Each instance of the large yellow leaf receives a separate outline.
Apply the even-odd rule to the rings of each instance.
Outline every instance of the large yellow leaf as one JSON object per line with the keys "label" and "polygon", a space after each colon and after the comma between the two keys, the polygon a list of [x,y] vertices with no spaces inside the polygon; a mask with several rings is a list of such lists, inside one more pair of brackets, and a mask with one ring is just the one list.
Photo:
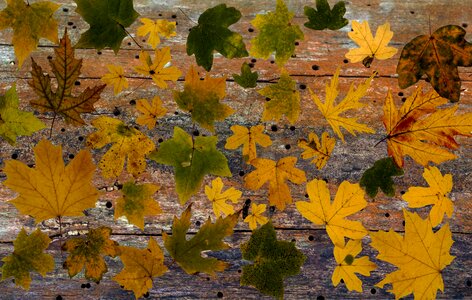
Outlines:
{"label": "large yellow leaf", "polygon": [[432,225],[428,217],[425,221],[415,213],[410,213],[404,209],[405,225],[405,232],[404,236],[392,230],[388,231],[371,232],[370,235],[372,239],[371,246],[379,251],[377,258],[397,266],[398,270],[388,274],[377,286],[382,287],[386,284],[391,283],[393,288],[391,291],[395,294],[395,298],[398,299],[413,293],[415,299],[435,299],[438,289],[444,291],[444,284],[442,278],[442,270],[452,262],[454,258],[449,252],[453,243],[451,231],[448,223],[436,232],[432,232]]}
{"label": "large yellow leaf", "polygon": [[296,202],[296,206],[299,212],[306,218],[317,225],[325,225],[328,234],[335,246],[344,247],[345,243],[345,236],[354,239],[361,239],[368,233],[361,222],[349,220],[345,218],[361,210],[366,207],[367,203],[364,197],[364,191],[360,188],[359,184],[352,184],[347,181],[343,181],[339,187],[335,199],[331,203],[329,190],[325,181],[314,179],[307,184],[307,193],[311,202],[301,201]]}
{"label": "large yellow leaf", "polygon": [[52,218],[59,218],[65,216],[82,216],[84,210],[95,206],[99,194],[97,190],[92,184],[92,179],[95,169],[90,152],[82,149],[66,167],[62,157],[62,147],[52,145],[48,140],[41,140],[34,148],[36,167],[30,168],[22,162],[14,160],[6,160],[4,170],[8,178],[3,184],[18,193],[18,197],[10,201],[22,214],[32,216],[36,223]]}
{"label": "large yellow leaf", "polygon": [[270,205],[275,205],[280,210],[284,210],[286,205],[292,203],[292,198],[289,187],[286,182],[286,179],[296,184],[301,184],[306,181],[305,172],[295,167],[297,161],[297,157],[284,157],[277,162],[270,159],[256,158],[250,162],[256,169],[244,178],[246,188],[254,190],[258,190],[267,182],[269,182],[269,194],[268,196]]}
{"label": "large yellow leaf", "polygon": [[144,24],[137,28],[137,35],[143,37],[149,34],[149,38],[147,39],[147,43],[153,47],[151,48],[156,48],[159,43],[160,45],[160,39],[159,34],[163,37],[168,38],[176,35],[175,29],[176,27],[176,22],[170,22],[166,20],[153,20],[146,18],[141,18],[140,21]]}
{"label": "large yellow leaf", "polygon": [[253,126],[248,129],[247,127],[236,125],[230,126],[234,134],[226,140],[225,148],[233,150],[243,145],[242,153],[244,161],[249,162],[257,157],[256,143],[264,147],[269,147],[272,143],[270,136],[263,133],[264,129],[264,125],[259,125]]}
{"label": "large yellow leaf", "polygon": [[182,73],[177,67],[173,66],[165,67],[171,60],[170,47],[163,47],[165,48],[155,50],[154,63],[151,59],[149,54],[145,51],[141,51],[139,58],[141,65],[135,67],[136,72],[147,76],[151,76],[153,80],[159,88],[166,89],[168,86],[166,81],[177,81]]}
{"label": "large yellow leaf", "polygon": [[314,157],[311,163],[316,165],[317,169],[322,169],[326,164],[329,159],[332,152],[335,146],[336,141],[333,137],[332,139],[327,132],[323,132],[322,136],[320,141],[316,133],[309,133],[308,141],[303,139],[298,141],[298,146],[304,150],[300,156],[304,159],[309,159]]}
{"label": "large yellow leaf", "polygon": [[219,177],[212,181],[212,186],[206,185],[205,188],[205,193],[208,198],[213,204],[213,210],[216,216],[218,217],[223,214],[226,215],[230,215],[234,213],[234,209],[232,205],[225,202],[229,200],[233,203],[237,203],[240,198],[241,198],[242,192],[232,187],[223,192],[222,191],[224,185],[221,178]]}

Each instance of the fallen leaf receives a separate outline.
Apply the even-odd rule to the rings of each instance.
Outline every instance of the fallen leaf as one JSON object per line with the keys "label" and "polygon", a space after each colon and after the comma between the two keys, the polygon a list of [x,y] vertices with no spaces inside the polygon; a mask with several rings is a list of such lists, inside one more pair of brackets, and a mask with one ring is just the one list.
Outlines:
{"label": "fallen leaf", "polygon": [[251,67],[245,62],[244,62],[241,67],[241,75],[236,74],[232,74],[233,77],[235,82],[239,85],[244,88],[253,88],[257,86],[257,83],[258,75],[257,71],[253,72],[251,72]]}
{"label": "fallen leaf", "polygon": [[316,0],[316,9],[308,6],[304,6],[304,14],[308,17],[309,21],[303,24],[305,27],[316,30],[325,30],[323,29],[337,30],[342,28],[347,25],[349,21],[344,17],[345,13],[346,13],[345,2],[341,1],[336,3],[331,10],[327,0]]}
{"label": "fallen leaf", "polygon": [[136,105],[136,109],[142,114],[136,119],[136,123],[143,126],[147,126],[149,129],[153,129],[156,124],[158,119],[163,117],[167,113],[167,109],[162,106],[162,102],[159,96],[155,96],[152,101],[151,105],[148,100],[144,99],[137,100]]}
{"label": "fallen leaf", "polygon": [[391,157],[387,157],[376,161],[373,166],[365,171],[362,176],[359,183],[362,188],[364,188],[369,197],[373,198],[377,195],[379,187],[385,195],[391,197],[395,196],[395,189],[393,180],[391,176],[400,176],[404,174],[403,169],[397,166],[394,161]]}
{"label": "fallen leaf", "polygon": [[234,214],[234,209],[232,205],[225,202],[229,200],[233,203],[238,203],[238,200],[242,197],[242,192],[232,187],[223,192],[222,191],[224,185],[221,178],[219,177],[210,182],[212,186],[206,185],[205,188],[205,193],[208,198],[213,204],[213,210],[216,216],[218,217],[222,215],[229,215]]}
{"label": "fallen leaf", "polygon": [[334,148],[336,143],[335,139],[330,137],[327,132],[323,132],[321,139],[321,143],[316,133],[309,133],[308,141],[303,139],[298,141],[298,146],[304,150],[301,155],[301,159],[306,159],[315,158],[310,162],[313,164],[320,170],[324,167],[329,159]]}
{"label": "fallen leaf", "polygon": [[104,82],[109,85],[113,85],[114,89],[114,93],[115,95],[119,94],[122,90],[128,88],[128,81],[126,77],[124,76],[124,72],[122,67],[117,65],[108,64],[107,67],[109,71],[110,72],[106,74],[100,79]]}
{"label": "fallen leaf", "polygon": [[262,204],[258,205],[253,203],[251,206],[251,214],[249,214],[245,219],[244,217],[244,222],[248,223],[249,227],[251,230],[255,230],[257,228],[257,224],[262,225],[266,224],[269,221],[267,217],[261,215],[266,212],[266,204]]}
{"label": "fallen leaf", "polygon": [[154,64],[152,61],[149,54],[145,51],[141,51],[139,58],[141,65],[135,67],[136,72],[147,76],[151,76],[153,80],[159,88],[166,89],[168,86],[166,81],[177,81],[182,74],[180,70],[174,66],[165,67],[171,60],[170,47],[163,47],[165,48],[155,50]]}
{"label": "fallen leaf", "polygon": [[149,38],[147,39],[147,43],[154,49],[161,43],[159,35],[165,38],[169,38],[177,35],[175,31],[176,27],[176,22],[170,22],[166,20],[153,20],[146,18],[140,18],[140,22],[144,24],[137,28],[137,35],[143,37],[149,34]]}
{"label": "fallen leaf", "polygon": [[226,139],[225,149],[233,150],[238,148],[242,145],[243,146],[242,153],[244,161],[249,162],[257,157],[256,143],[263,147],[267,147],[273,144],[269,136],[263,133],[264,129],[265,129],[263,125],[258,125],[250,127],[249,129],[246,127],[238,125],[234,125],[230,127],[234,134]]}

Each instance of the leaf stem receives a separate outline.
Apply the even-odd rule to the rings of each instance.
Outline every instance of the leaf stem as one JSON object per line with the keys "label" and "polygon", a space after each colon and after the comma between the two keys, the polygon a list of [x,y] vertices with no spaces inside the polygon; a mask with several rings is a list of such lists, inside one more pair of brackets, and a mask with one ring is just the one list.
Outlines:
{"label": "leaf stem", "polygon": [[136,44],[140,49],[144,49],[143,48],[138,42],[126,29],[123,25],[119,24],[120,26],[125,32]]}
{"label": "leaf stem", "polygon": [[49,133],[49,138],[50,140],[52,136],[52,132],[55,121],[57,114],[55,111],[54,114],[51,125]]}
{"label": "leaf stem", "polygon": [[374,146],[375,147],[379,145],[379,144],[389,138],[387,137],[389,136],[385,136],[384,138],[377,142]]}

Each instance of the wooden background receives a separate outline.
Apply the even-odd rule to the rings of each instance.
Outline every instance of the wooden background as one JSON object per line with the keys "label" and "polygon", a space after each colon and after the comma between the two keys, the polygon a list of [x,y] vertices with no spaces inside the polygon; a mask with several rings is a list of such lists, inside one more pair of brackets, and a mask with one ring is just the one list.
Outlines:
{"label": "wooden background", "polygon": [[[400,50],[391,60],[373,62],[371,69],[345,61],[344,55],[354,44],[348,37],[349,25],[339,31],[314,31],[301,26],[307,20],[303,14],[304,5],[315,6],[310,0],[292,1],[286,3],[296,16],[293,22],[300,25],[306,37],[296,48],[295,56],[286,65],[288,72],[298,82],[301,95],[302,114],[293,129],[284,119],[278,123],[264,123],[274,143],[271,147],[257,149],[260,156],[275,159],[290,155],[299,157],[301,151],[296,145],[298,138],[307,138],[309,130],[320,134],[325,130],[332,132],[313,103],[305,86],[309,86],[324,99],[324,87],[337,67],[341,67],[340,86],[341,94],[345,94],[350,84],[359,84],[375,70],[379,72],[363,102],[368,104],[367,108],[353,113],[376,130],[376,134],[355,137],[348,135],[344,144],[338,140],[333,154],[326,167],[319,172],[305,160],[299,160],[298,167],[305,170],[309,179],[322,178],[328,181],[332,196],[343,180],[358,182],[364,171],[387,153],[385,143],[373,147],[386,134],[381,121],[383,103],[387,90],[391,89],[397,105],[401,105],[402,93],[407,97],[415,87],[404,90],[398,88],[395,70],[401,48],[412,38],[448,24],[462,25],[468,32],[467,39],[472,41],[472,0],[409,0],[348,0],[346,17],[350,20],[368,20],[373,30],[387,20],[394,34],[391,44]],[[364,282],[364,293],[348,292],[343,284],[333,288],[330,278],[335,265],[332,253],[333,247],[324,229],[301,217],[293,204],[283,212],[275,211],[271,216],[279,239],[292,240],[307,258],[300,274],[285,280],[285,295],[287,299],[394,299],[393,295],[374,286],[393,266],[376,261],[379,267],[369,278],[361,277]],[[83,115],[87,123],[100,115],[116,116],[133,126],[137,113],[130,101],[160,95],[169,112],[157,128],[151,131],[140,128],[156,141],[171,138],[173,126],[179,126],[192,133],[192,123],[189,115],[179,110],[172,98],[172,89],[183,89],[183,76],[167,90],[158,89],[149,78],[145,78],[134,71],[140,48],[127,36],[117,56],[111,50],[77,49],[76,56],[85,60],[75,93],[82,91],[85,87],[100,84],[100,77],[106,73],[106,64],[112,63],[124,66],[131,88],[115,97],[111,87],[106,88],[96,106],[97,112]],[[100,225],[110,226],[113,230],[113,239],[124,245],[144,247],[151,235],[162,245],[161,231],[169,232],[174,214],[180,214],[184,208],[178,204],[171,168],[151,162],[140,181],[157,183],[162,187],[156,197],[165,213],[157,217],[147,218],[144,232],[121,219],[113,221],[113,208],[106,208],[107,201],[113,202],[120,195],[117,185],[128,180],[125,176],[112,180],[103,180],[96,172],[95,185],[104,192],[94,208],[86,211],[86,217],[65,219],[66,235],[75,235]],[[458,138],[461,147],[456,153],[460,158],[440,165],[441,172],[453,174],[454,186],[451,196],[455,203],[455,212],[450,221],[454,242],[451,252],[457,258],[444,271],[445,292],[437,295],[444,299],[472,299],[472,253],[472,200],[472,147],[472,139]],[[228,158],[233,177],[223,181],[244,191],[239,208],[247,198],[257,203],[267,203],[267,187],[255,192],[244,190],[242,173],[252,170],[242,162],[241,152],[224,150],[224,141],[231,133],[229,127],[233,124],[253,125],[259,123],[265,100],[255,90],[277,82],[280,73],[274,62],[257,59],[253,64],[260,75],[257,88],[245,90],[234,83],[231,74],[238,73],[242,62],[251,62],[251,58],[228,60],[216,54],[212,73],[216,76],[227,76],[227,95],[224,101],[238,112],[216,125],[219,141],[218,146]],[[62,266],[66,254],[61,253],[58,223],[52,219],[37,225],[55,239],[47,251],[56,257],[56,270],[43,278],[34,273],[30,291],[16,287],[11,279],[0,283],[0,299],[134,299],[132,292],[122,290],[111,278],[120,270],[122,265],[119,259],[108,259],[109,271],[98,285],[94,283],[87,289],[82,274],[70,280]],[[264,298],[255,288],[238,286],[241,266],[248,263],[242,260],[238,246],[249,239],[251,232],[241,219],[235,229],[235,234],[226,240],[233,246],[230,250],[208,254],[230,262],[230,267],[212,279],[205,275],[189,276],[174,263],[164,276],[155,278],[150,298]],[[275,1],[219,0],[135,0],[135,7],[142,17],[167,19],[177,21],[177,37],[162,42],[161,46],[170,46],[174,64],[185,73],[195,58],[186,56],[185,47],[187,34],[204,10],[222,2],[240,9],[243,17],[232,29],[242,34],[246,43],[258,33],[249,24],[255,15],[275,9]],[[407,158],[404,176],[395,179],[397,187],[395,198],[385,197],[382,193],[355,217],[370,230],[386,230],[390,228],[402,233],[403,225],[401,194],[413,185],[426,186],[420,167]],[[36,97],[27,82],[31,77],[29,59],[18,71],[11,42],[12,30],[0,31],[0,93],[4,93],[16,81],[22,107],[29,111],[28,102]],[[0,185],[0,259],[13,251],[12,243],[22,226],[30,232],[36,227],[31,217],[19,215],[14,206],[8,203],[16,194]],[[91,126],[77,128],[66,125],[61,120],[56,123],[52,137],[53,144],[62,144],[66,162],[85,145],[84,137],[94,130]],[[28,138],[22,137],[14,148],[1,140],[0,164],[14,157],[28,164],[34,164],[32,148],[40,139],[47,138],[48,131],[44,130]],[[75,11],[75,3],[70,0],[54,1],[62,5],[55,15],[60,21],[60,37],[66,26],[74,44],[88,26]],[[208,216],[213,216],[210,203],[206,198],[202,190],[190,200],[194,203],[191,232],[195,232]],[[459,107],[462,112],[472,112],[472,69],[459,68],[463,90]],[[48,71],[47,57],[53,55],[53,45],[42,39],[39,48],[31,55]],[[304,200],[305,187],[291,185],[294,201]],[[377,253],[368,246],[369,238],[364,239],[364,253],[372,257]],[[107,148],[92,151],[96,163]],[[48,125],[52,115],[45,114],[40,116]],[[129,30],[133,35],[140,23],[136,22]],[[0,169],[0,180],[5,180],[5,174]],[[419,209],[424,217],[428,209]],[[277,131],[271,131],[272,124],[277,126]],[[200,128],[200,134],[210,134]],[[209,183],[212,177],[206,177],[205,183]],[[421,81],[427,90],[431,87]],[[2,0],[0,8],[6,7]]]}

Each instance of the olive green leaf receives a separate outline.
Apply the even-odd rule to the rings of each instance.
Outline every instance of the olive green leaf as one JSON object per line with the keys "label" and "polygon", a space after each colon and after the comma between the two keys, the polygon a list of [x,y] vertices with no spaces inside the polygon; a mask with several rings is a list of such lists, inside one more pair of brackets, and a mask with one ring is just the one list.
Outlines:
{"label": "olive green leaf", "polygon": [[257,71],[255,72],[251,72],[251,69],[249,65],[245,62],[244,62],[241,67],[241,75],[235,74],[232,75],[234,79],[235,82],[239,85],[244,88],[252,88],[256,87],[257,83],[258,75]]}
{"label": "olive green leaf", "polygon": [[360,182],[360,186],[364,188],[366,192],[371,198],[375,198],[378,192],[378,187],[382,190],[384,194],[390,197],[394,196],[395,192],[394,183],[391,177],[394,176],[400,176],[404,174],[403,169],[397,166],[394,161],[391,157],[387,157],[379,160],[375,162],[373,166],[365,171],[361,178]]}
{"label": "olive green leaf", "polygon": [[316,0],[316,9],[308,6],[304,6],[304,14],[308,17],[309,21],[304,24],[305,27],[316,30],[321,30],[325,29],[336,30],[340,29],[348,24],[348,20],[344,16],[345,12],[346,14],[345,2],[341,1],[336,3],[331,10],[327,0]]}

